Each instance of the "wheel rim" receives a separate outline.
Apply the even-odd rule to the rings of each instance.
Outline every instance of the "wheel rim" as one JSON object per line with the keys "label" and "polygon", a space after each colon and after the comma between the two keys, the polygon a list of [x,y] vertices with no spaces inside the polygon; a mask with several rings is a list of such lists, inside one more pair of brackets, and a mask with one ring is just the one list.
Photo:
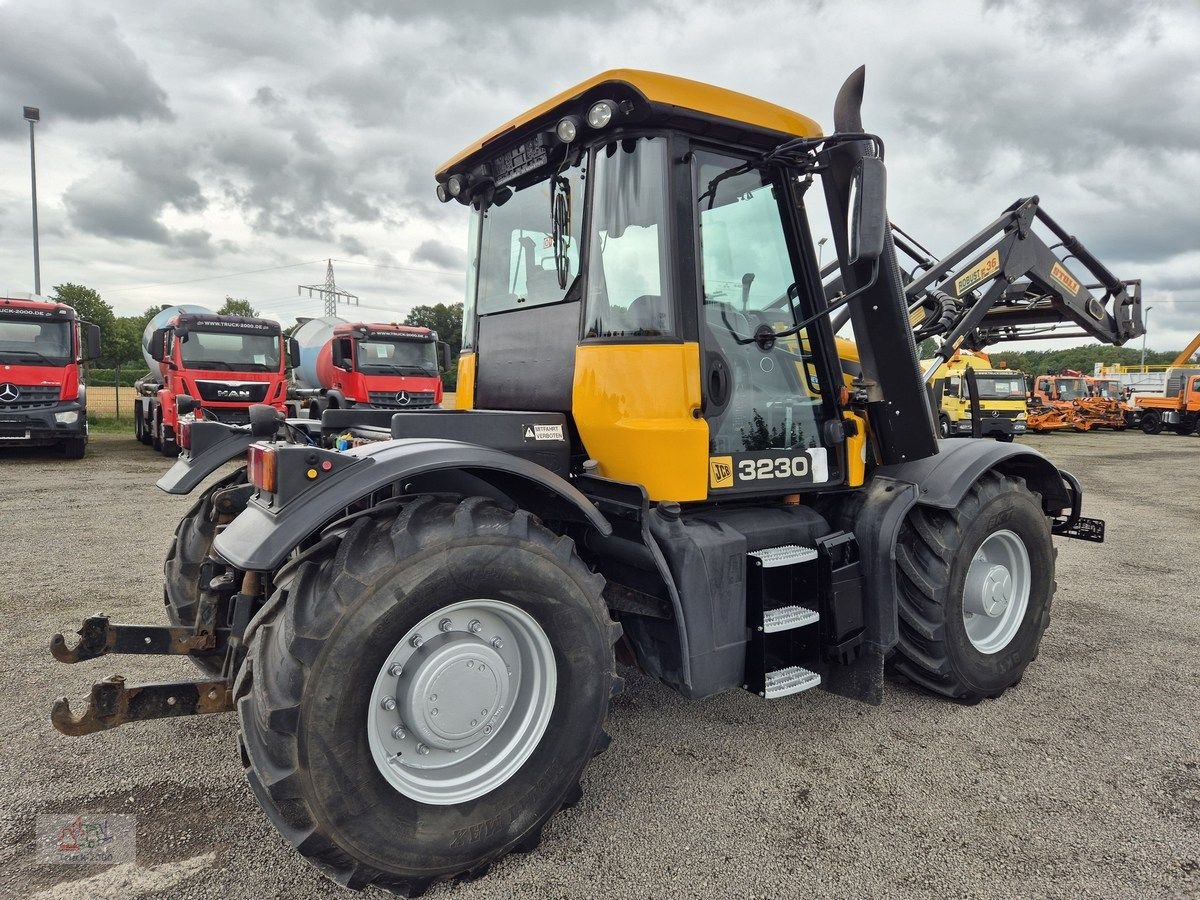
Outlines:
{"label": "wheel rim", "polygon": [[1031,584],[1031,569],[1027,550],[1019,535],[1009,530],[1000,530],[989,536],[975,553],[966,576],[962,608],[964,624],[968,638],[975,648],[985,654],[995,654],[1009,645],[1019,630],[1028,607]]}
{"label": "wheel rim", "polygon": [[483,796],[507,781],[531,755],[546,730],[555,702],[557,675],[552,645],[538,622],[524,610],[503,601],[479,598],[449,605],[422,619],[392,648],[379,672],[370,699],[367,727],[372,758],[380,772],[400,794],[431,805],[455,805]]}

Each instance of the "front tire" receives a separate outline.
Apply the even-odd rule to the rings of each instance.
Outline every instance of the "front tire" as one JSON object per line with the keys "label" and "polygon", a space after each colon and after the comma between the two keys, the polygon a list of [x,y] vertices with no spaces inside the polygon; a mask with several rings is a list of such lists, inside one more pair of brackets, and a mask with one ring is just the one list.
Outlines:
{"label": "front tire", "polygon": [[948,419],[944,414],[939,417],[939,434],[942,439],[948,439],[950,436],[950,424]]}
{"label": "front tire", "polygon": [[989,471],[974,484],[954,511],[920,506],[913,509],[901,530],[897,548],[900,640],[891,666],[896,673],[937,694],[968,702],[997,697],[1020,680],[1027,665],[1037,656],[1040,639],[1048,624],[1054,588],[1054,555],[1049,524],[1038,498],[1020,479]]}
{"label": "front tire", "polygon": [[[247,660],[236,686],[244,763],[253,792],[270,819],[304,856],[341,884],[357,889],[373,884],[403,895],[419,894],[434,882],[479,875],[508,852],[534,849],[550,816],[580,797],[579,778],[590,759],[607,742],[602,728],[616,679],[612,644],[619,633],[601,598],[603,579],[587,570],[568,538],[556,536],[525,511],[507,512],[487,498],[447,499],[424,496],[411,498],[398,511],[358,519],[339,542],[327,541],[294,569],[273,600],[279,611],[249,634]],[[531,622],[550,650],[555,688],[536,739],[508,724],[529,719],[515,714],[538,641],[496,643],[484,603],[513,611],[512,628]],[[488,704],[475,720],[475,699],[502,689],[477,685],[471,665],[506,653],[504,674],[491,662],[489,676],[507,690],[515,711],[500,719]],[[452,786],[457,777],[476,786],[457,797]],[[510,746],[528,751],[522,760],[503,756]],[[426,793],[442,772],[447,791]],[[485,767],[511,770],[488,781]],[[379,685],[394,685],[394,695],[379,696]]]}
{"label": "front tire", "polygon": [[1156,411],[1148,411],[1143,414],[1140,425],[1143,432],[1149,435],[1156,435],[1162,432],[1164,425],[1161,415]]}

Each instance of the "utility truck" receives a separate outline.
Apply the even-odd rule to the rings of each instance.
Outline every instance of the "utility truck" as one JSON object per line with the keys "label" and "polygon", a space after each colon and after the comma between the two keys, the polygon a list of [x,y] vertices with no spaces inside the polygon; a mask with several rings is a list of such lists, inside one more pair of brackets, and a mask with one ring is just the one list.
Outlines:
{"label": "utility truck", "polygon": [[[282,331],[278,322],[258,318],[216,314],[197,306],[175,306],[162,310],[147,323],[142,340],[142,353],[150,372],[135,384],[134,427],[135,438],[172,458],[180,452],[177,437],[181,416],[247,425],[250,405],[262,403],[284,411],[287,391],[286,361],[282,349]],[[187,410],[180,410],[177,402],[182,395],[188,397]]]}
{"label": "utility truck", "polygon": [[[939,430],[942,437],[971,436],[977,431],[979,437],[993,437],[1000,441],[1011,442],[1015,436],[1025,434],[1028,412],[1025,377],[1021,372],[993,367],[986,353],[962,350],[934,370],[932,381],[932,393],[937,404]],[[973,405],[970,380],[975,382],[975,401]],[[922,360],[922,366],[928,366],[932,361]]]}
{"label": "utility truck", "polygon": [[80,321],[75,310],[68,305],[35,295],[0,298],[0,447],[58,447],[68,459],[78,459],[84,457],[88,440],[86,393],[82,363],[98,358],[101,352],[99,326]]}
{"label": "utility truck", "polygon": [[346,409],[363,407],[375,409],[419,409],[441,406],[443,388],[440,373],[450,367],[450,348],[431,329],[390,323],[347,322],[335,316],[301,322],[289,341],[289,356],[292,368],[292,384],[289,397],[295,404],[294,412],[306,411],[311,418],[318,419],[326,409]]}
{"label": "utility truck", "polygon": [[[506,853],[535,849],[551,816],[580,799],[583,770],[610,743],[603,724],[621,686],[614,646],[652,677],[693,700],[741,689],[772,703],[817,688],[877,705],[889,672],[939,696],[968,703],[1000,696],[1020,681],[1048,625],[1055,582],[1053,536],[1102,541],[1104,523],[1082,516],[1080,482],[1030,447],[991,441],[940,441],[918,361],[907,297],[888,225],[883,142],[861,123],[862,69],[839,92],[830,135],[808,117],[745,95],[667,75],[616,69],[553,96],[454,156],[436,172],[438,198],[462,204],[471,248],[456,410],[349,412],[388,421],[384,438],[341,453],[311,443],[316,422],[253,406],[249,428],[199,421],[189,427],[190,449],[158,483],[180,495],[244,452],[247,464],[209,487],[181,523],[164,569],[171,626],[124,626],[93,616],[74,645],[55,635],[54,657],[72,663],[112,652],[189,654],[205,668],[202,680],[136,685],[115,677],[97,683],[80,714],[63,698],[51,712],[56,729],[77,736],[135,721],[237,709],[243,765],[256,801],[296,850],[341,884],[417,895],[437,881],[478,877]],[[955,300],[938,325],[953,345],[1002,321],[1005,335],[1072,321],[1119,343],[1141,333],[1138,303],[1119,282],[1093,293],[1033,236],[1029,204],[995,234],[1006,260],[1028,272],[1030,291],[995,305],[992,282],[1011,285],[990,244],[948,266],[929,288]],[[820,184],[844,287],[830,300],[823,288],[805,197]],[[847,387],[829,313],[850,311],[860,372]],[[528,242],[550,251],[529,263]]]}

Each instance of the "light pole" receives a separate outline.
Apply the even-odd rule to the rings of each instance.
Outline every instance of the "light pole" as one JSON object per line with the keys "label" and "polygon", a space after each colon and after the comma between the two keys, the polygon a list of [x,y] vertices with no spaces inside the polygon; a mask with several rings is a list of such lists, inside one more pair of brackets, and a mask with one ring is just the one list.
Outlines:
{"label": "light pole", "polygon": [[1153,308],[1151,305],[1144,310],[1143,319],[1143,323],[1144,329],[1141,356],[1141,364],[1142,374],[1146,374],[1145,360],[1146,348],[1146,339],[1148,331],[1148,324],[1149,314]]}
{"label": "light pole", "polygon": [[30,140],[32,215],[33,244],[34,264],[34,279],[35,295],[41,295],[40,282],[39,232],[38,226],[36,182],[36,168],[34,126],[40,119],[40,111],[37,107],[23,106],[24,118],[29,122]]}
{"label": "light pole", "polygon": [[818,270],[820,270],[821,262],[821,258],[823,253],[823,249],[828,240],[828,237],[822,237],[818,242]]}

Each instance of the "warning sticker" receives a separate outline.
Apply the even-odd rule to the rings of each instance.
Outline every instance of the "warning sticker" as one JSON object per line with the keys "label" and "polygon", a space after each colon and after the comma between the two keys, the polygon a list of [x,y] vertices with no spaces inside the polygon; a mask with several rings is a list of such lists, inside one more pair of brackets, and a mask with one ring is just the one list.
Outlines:
{"label": "warning sticker", "polygon": [[734,487],[732,456],[721,456],[719,457],[710,457],[710,487],[714,489]]}
{"label": "warning sticker", "polygon": [[1000,255],[998,249],[983,259],[957,279],[955,281],[955,293],[959,298],[972,288],[998,273],[1000,269]]}
{"label": "warning sticker", "polygon": [[528,424],[522,426],[525,441],[565,441],[562,424]]}
{"label": "warning sticker", "polygon": [[1050,273],[1052,278],[1056,281],[1072,295],[1078,294],[1080,287],[1080,282],[1072,276],[1062,264],[1056,262],[1052,268]]}

